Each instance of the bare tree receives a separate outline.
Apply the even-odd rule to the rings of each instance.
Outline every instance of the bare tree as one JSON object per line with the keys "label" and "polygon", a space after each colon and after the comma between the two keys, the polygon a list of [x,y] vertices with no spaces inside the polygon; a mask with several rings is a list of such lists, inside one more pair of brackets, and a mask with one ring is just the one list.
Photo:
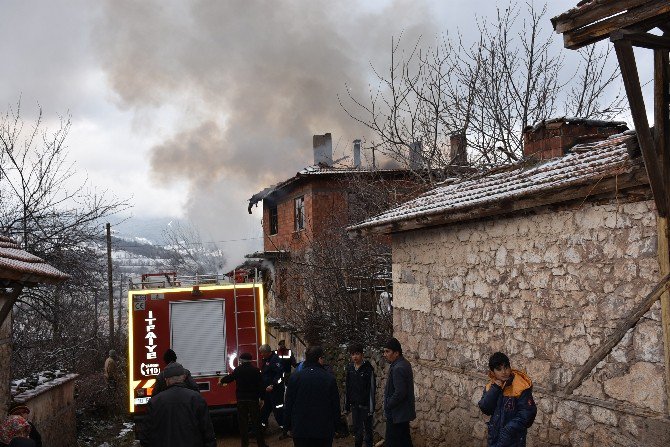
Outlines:
{"label": "bare tree", "polygon": [[[461,36],[454,42],[447,36],[437,39],[435,45],[424,47],[421,39],[406,53],[400,44],[401,38],[392,42],[391,63],[386,74],[375,71],[380,85],[364,100],[355,97],[350,93],[340,103],[350,116],[370,130],[376,149],[404,165],[431,174],[421,176],[431,184],[441,180],[440,170],[454,162],[450,152],[450,136],[455,133],[466,134],[470,163],[477,165],[495,165],[517,161],[522,157],[523,128],[543,119],[554,117],[556,113],[587,118],[612,118],[622,112],[622,94],[610,91],[616,86],[618,74],[614,67],[608,70],[609,51],[600,52],[593,47],[581,53],[582,62],[566,79],[563,52],[554,43],[554,36],[546,18],[546,5],[539,10],[530,2],[523,8],[512,2],[506,9],[498,9],[495,21],[478,20],[480,39],[472,45],[465,44]],[[410,159],[419,151],[420,164],[411,164]]]}
{"label": "bare tree", "polygon": [[68,160],[66,140],[71,123],[69,117],[61,118],[60,125],[53,133],[43,128],[42,109],[33,124],[27,125],[21,117],[20,102],[0,119],[0,231],[19,240],[24,248],[72,277],[64,284],[53,287],[37,287],[25,289],[15,310],[13,371],[20,375],[49,367],[65,367],[79,371],[94,367],[99,353],[92,356],[90,350],[101,349],[92,324],[81,324],[95,319],[94,292],[103,288],[104,261],[98,248],[102,234],[101,219],[127,208],[127,202],[108,197],[107,192],[98,192],[91,188],[87,180],[74,183],[75,168]]}
{"label": "bare tree", "polygon": [[168,267],[184,274],[197,274],[195,275],[221,273],[225,263],[225,256],[222,250],[214,242],[204,243],[198,230],[191,224],[185,226],[179,223],[174,222],[163,231],[163,236],[166,242],[166,248],[169,252]]}

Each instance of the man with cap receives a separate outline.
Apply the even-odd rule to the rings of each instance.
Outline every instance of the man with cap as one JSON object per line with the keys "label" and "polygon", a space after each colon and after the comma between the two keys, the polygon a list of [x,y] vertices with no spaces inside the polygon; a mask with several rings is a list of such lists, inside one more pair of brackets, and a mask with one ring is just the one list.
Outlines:
{"label": "man with cap", "polygon": [[36,447],[42,447],[42,443],[41,436],[33,423],[29,419],[30,409],[25,404],[17,402],[11,402],[8,411],[8,415],[15,415],[23,417],[29,424],[30,428],[29,438],[33,440]]}
{"label": "man with cap", "polygon": [[273,353],[269,345],[264,344],[259,347],[259,351],[261,358],[261,363],[262,381],[264,392],[263,398],[264,402],[261,413],[261,425],[266,428],[269,420],[270,413],[273,413],[278,424],[282,429],[282,434],[279,438],[285,438],[287,433],[283,426],[283,417],[284,395],[285,387],[283,369],[279,358],[276,353]]}
{"label": "man with cap", "polygon": [[[167,388],[167,386],[164,375],[164,369],[157,377],[156,383],[152,391],[152,395],[156,395]],[[171,349],[167,349],[163,356],[163,359],[166,365],[166,369],[170,364],[176,363],[177,359],[176,353]],[[190,372],[187,368],[185,371],[186,377],[184,383],[187,387],[195,391],[199,392],[199,388],[197,384],[192,377]]]}
{"label": "man with cap", "polygon": [[383,354],[390,366],[384,393],[384,413],[387,421],[386,426],[385,447],[412,447],[409,422],[416,418],[413,373],[410,363],[403,357],[401,343],[395,338],[390,338],[386,343],[383,350]]}
{"label": "man with cap", "polygon": [[239,358],[239,365],[232,373],[223,377],[219,380],[219,384],[224,386],[234,381],[236,382],[236,392],[239,426],[242,447],[249,447],[249,421],[251,421],[251,428],[255,434],[258,447],[267,447],[264,438],[264,434],[260,426],[260,399],[262,399],[264,392],[262,388],[262,376],[260,371],[252,362],[252,355],[249,353],[242,353]]}
{"label": "man with cap", "polygon": [[216,441],[213,427],[206,402],[200,393],[188,388],[185,383],[186,371],[180,363],[173,362],[164,369],[164,378],[168,387],[158,395],[152,396],[147,406],[147,415],[143,429],[140,433],[140,444],[144,447],[216,447]]}
{"label": "man with cap", "polygon": [[103,373],[107,383],[109,389],[115,390],[117,386],[118,378],[117,355],[115,350],[110,350],[109,353],[108,358],[105,360]]}

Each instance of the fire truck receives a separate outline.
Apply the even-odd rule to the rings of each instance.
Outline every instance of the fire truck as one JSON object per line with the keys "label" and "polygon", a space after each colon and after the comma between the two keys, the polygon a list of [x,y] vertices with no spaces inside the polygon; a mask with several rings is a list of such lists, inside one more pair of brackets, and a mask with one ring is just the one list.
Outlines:
{"label": "fire truck", "polygon": [[181,364],[190,371],[209,407],[212,414],[236,412],[235,385],[223,387],[217,384],[220,376],[230,373],[237,365],[238,356],[245,352],[250,353],[259,367],[258,347],[265,342],[263,289],[255,274],[251,278],[234,275],[229,283],[222,277],[178,277],[175,272],[144,274],[139,284],[131,284],[128,296],[128,348],[129,412],[139,421],[146,410],[146,405],[151,397],[157,376],[165,366],[162,356],[169,347],[175,351]]}

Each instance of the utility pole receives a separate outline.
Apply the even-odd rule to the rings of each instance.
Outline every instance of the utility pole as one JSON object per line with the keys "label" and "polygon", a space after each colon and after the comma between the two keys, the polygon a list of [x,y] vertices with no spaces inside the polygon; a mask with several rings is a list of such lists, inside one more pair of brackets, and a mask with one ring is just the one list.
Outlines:
{"label": "utility pole", "polygon": [[122,274],[121,276],[119,288],[119,298],[118,307],[117,326],[117,330],[120,335],[121,331],[122,318],[123,300],[123,289],[124,275]]}
{"label": "utility pole", "polygon": [[113,292],[112,269],[111,242],[111,227],[109,222],[106,226],[107,254],[108,266],[108,291],[109,313],[109,344],[111,350],[114,346],[114,311]]}

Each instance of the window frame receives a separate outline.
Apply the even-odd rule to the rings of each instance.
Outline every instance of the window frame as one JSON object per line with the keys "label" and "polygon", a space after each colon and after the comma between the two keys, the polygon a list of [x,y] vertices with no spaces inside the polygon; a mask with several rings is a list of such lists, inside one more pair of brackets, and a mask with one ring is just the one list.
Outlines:
{"label": "window frame", "polygon": [[269,235],[274,235],[278,234],[279,227],[278,214],[278,209],[277,205],[269,206],[268,213],[268,227]]}
{"label": "window frame", "polygon": [[305,199],[304,195],[294,198],[293,202],[294,206],[294,231],[297,232],[301,231],[305,229]]}

